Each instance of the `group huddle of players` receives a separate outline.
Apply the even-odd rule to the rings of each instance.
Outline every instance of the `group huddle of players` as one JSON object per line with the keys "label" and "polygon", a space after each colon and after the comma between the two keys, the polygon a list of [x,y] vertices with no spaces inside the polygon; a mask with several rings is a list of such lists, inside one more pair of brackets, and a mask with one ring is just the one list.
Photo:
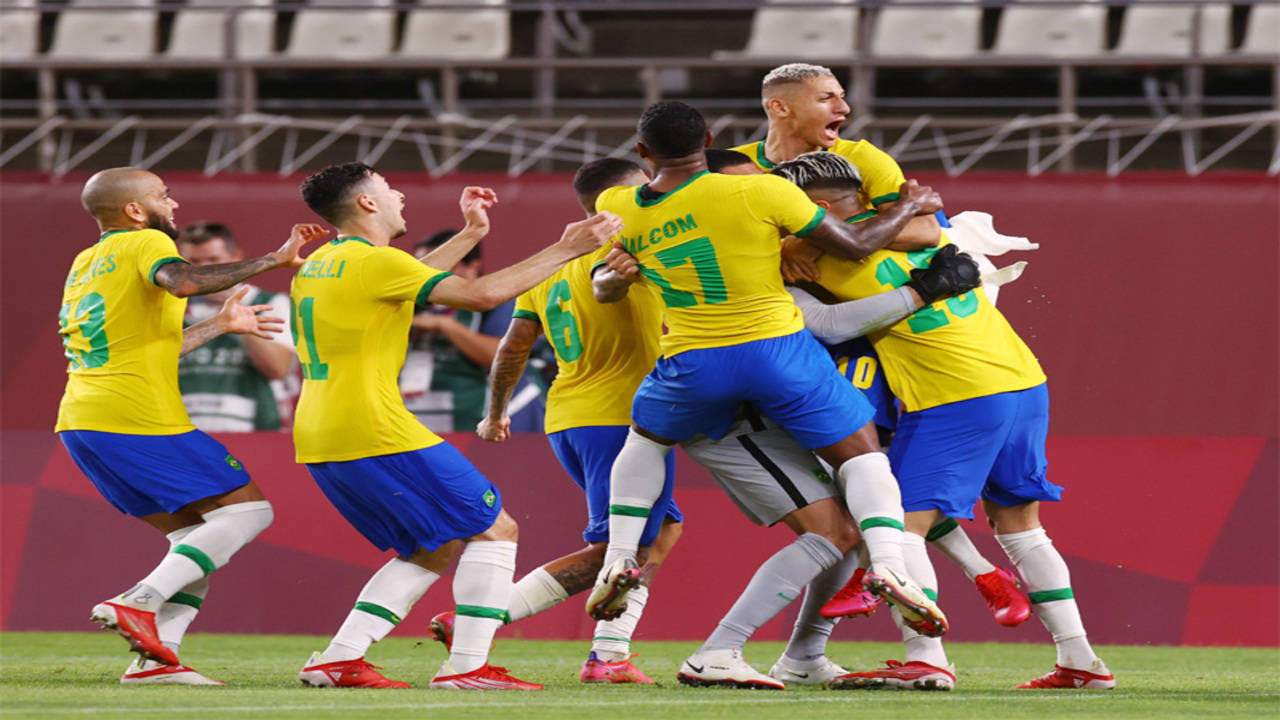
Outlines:
{"label": "group huddle of players", "polygon": [[[907,180],[894,160],[870,144],[838,137],[849,112],[841,85],[826,67],[790,63],[768,73],[761,85],[770,128],[763,142],[716,151],[701,114],[681,102],[657,102],[639,119],[637,151],[649,168],[612,158],[584,164],[573,181],[587,219],[568,224],[560,240],[520,263],[474,280],[444,272],[488,233],[492,190],[466,187],[460,201],[467,228],[420,261],[388,244],[405,232],[404,196],[360,162],[327,167],[305,179],[302,200],[338,233],[303,260],[301,246],[328,233],[321,225],[298,225],[277,253],[226,265],[192,267],[176,254],[172,201],[159,177],[130,167],[106,170],[89,179],[81,199],[104,234],[72,264],[60,319],[70,373],[56,429],[77,464],[112,504],[167,534],[171,552],[131,589],[94,607],[92,619],[124,636],[140,655],[121,678],[124,683],[219,684],[179,661],[178,649],[209,588],[208,576],[271,523],[273,510],[245,470],[218,442],[191,427],[175,385],[178,356],[225,332],[268,334],[281,323],[232,297],[216,317],[182,330],[182,297],[225,289],[271,267],[294,267],[291,322],[304,380],[293,433],[297,456],[338,511],[375,546],[397,554],[370,579],[328,647],[307,659],[298,677],[315,687],[409,687],[384,676],[364,658],[454,561],[454,608],[430,623],[450,654],[429,686],[452,689],[539,689],[487,661],[495,630],[588,590],[587,611],[597,622],[583,682],[652,683],[631,660],[630,643],[657,571],[680,536],[683,518],[673,499],[675,444],[708,469],[736,505],[756,524],[786,523],[798,537],[766,560],[704,644],[681,664],[677,677],[684,685],[782,689],[791,684],[951,691],[957,679],[939,638],[948,631],[925,541],[961,565],[1002,625],[1018,625],[1034,611],[1055,639],[1057,664],[1019,688],[1113,688],[1114,677],[1088,644],[1065,563],[1038,522],[1038,502],[1059,500],[1062,489],[1045,479],[1048,396],[1044,372],[991,300],[1009,272],[982,276],[932,189]],[[588,498],[587,547],[546,563],[513,583],[517,530],[494,483],[405,409],[396,389],[414,307],[432,303],[483,311],[517,296],[517,308],[490,373],[491,402],[476,432],[493,443],[509,437],[508,401],[537,337],[547,335],[560,368],[547,399],[546,430],[555,454]],[[825,656],[826,642],[840,617],[873,612],[883,601],[903,631],[905,659],[853,673]],[[741,652],[752,633],[804,593],[803,604],[787,649],[766,675],[747,664]],[[979,501],[1017,575],[985,560],[958,526]]]}

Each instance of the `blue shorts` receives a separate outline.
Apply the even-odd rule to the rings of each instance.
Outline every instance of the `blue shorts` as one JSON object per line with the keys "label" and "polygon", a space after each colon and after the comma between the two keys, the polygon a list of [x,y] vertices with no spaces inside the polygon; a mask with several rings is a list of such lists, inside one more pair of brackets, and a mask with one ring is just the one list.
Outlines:
{"label": "blue shorts", "polygon": [[175,435],[141,435],[82,430],[68,430],[59,433],[60,439],[77,465],[107,500],[121,512],[137,517],[159,513],[174,513],[193,502],[229,492],[250,483],[250,475],[222,444],[198,429]]}
{"label": "blue shorts", "polygon": [[937,509],[947,517],[973,519],[973,505],[980,498],[1008,507],[1035,501],[1058,501],[1063,490],[1046,479],[1047,461],[1045,449],[1049,418],[1047,385],[1042,384],[1031,388],[951,403],[924,410],[904,413],[889,451],[892,467],[901,487],[904,511]]}
{"label": "blue shorts", "polygon": [[[547,435],[551,446],[560,462],[574,481],[586,493],[588,509],[588,523],[583,533],[584,540],[589,543],[609,541],[609,510],[612,466],[625,441],[629,430],[628,426],[587,426],[567,429]],[[666,456],[666,474],[662,493],[654,505],[640,540],[640,545],[652,545],[663,523],[668,518],[676,522],[683,522],[683,517],[673,498],[675,456],[673,451]]]}
{"label": "blue shorts", "polygon": [[865,337],[859,337],[830,347],[829,351],[838,368],[849,381],[864,394],[875,409],[874,421],[877,426],[888,431],[896,430],[898,419],[897,400],[890,390],[878,356],[869,340]]}
{"label": "blue shorts", "polygon": [[408,557],[421,548],[432,552],[451,540],[468,538],[484,532],[492,526],[502,508],[500,491],[449,443],[441,443],[424,449],[341,462],[310,463],[306,466],[321,490],[345,519],[381,551],[393,547],[401,557]]}
{"label": "blue shorts", "polygon": [[723,347],[691,350],[660,359],[638,388],[633,404],[632,417],[640,429],[680,443],[702,433],[716,440],[722,437],[734,422],[739,403],[748,401],[791,434],[807,450],[828,446],[846,438],[865,426],[874,416],[873,405],[838,372],[827,350],[805,329],[790,335]]}

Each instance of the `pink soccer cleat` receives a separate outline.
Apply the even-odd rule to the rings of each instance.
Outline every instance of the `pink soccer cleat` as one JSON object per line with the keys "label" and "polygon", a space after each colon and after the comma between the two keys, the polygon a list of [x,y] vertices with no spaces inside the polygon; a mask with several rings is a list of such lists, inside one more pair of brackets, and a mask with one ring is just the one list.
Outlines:
{"label": "pink soccer cleat", "polygon": [[1091,670],[1100,670],[1100,673],[1077,669],[1065,668],[1056,664],[1054,670],[1040,677],[1016,686],[1015,689],[1114,689],[1116,685],[1114,677],[1099,659]]}
{"label": "pink soccer cleat", "polygon": [[299,679],[304,685],[328,688],[358,688],[397,689],[410,688],[410,683],[391,680],[380,673],[379,668],[361,659],[322,663],[320,653],[313,653],[299,674]]}
{"label": "pink soccer cleat", "polygon": [[952,669],[938,667],[918,661],[904,663],[893,660],[888,660],[885,668],[867,671],[850,673],[833,678],[827,685],[832,689],[876,689],[931,690],[950,691],[955,687],[956,678]]}
{"label": "pink soccer cleat", "polygon": [[169,665],[180,665],[177,655],[160,641],[155,624],[155,613],[134,608],[120,602],[120,597],[97,604],[92,610],[91,621],[98,623],[105,629],[114,630],[130,644],[132,650],[145,658]]}
{"label": "pink soccer cleat", "polygon": [[599,660],[595,651],[591,651],[588,659],[584,662],[580,674],[580,680],[585,683],[607,684],[654,684],[654,681],[633,664],[630,661],[634,654],[621,660],[608,662]]}
{"label": "pink soccer cleat", "polygon": [[629,592],[640,584],[641,570],[632,558],[619,558],[609,566],[601,569],[597,577],[596,583],[588,598],[586,608],[588,615],[597,620],[612,620],[622,615],[627,607],[626,599]]}
{"label": "pink soccer cleat", "polygon": [[996,621],[1003,626],[1012,627],[1019,625],[1030,617],[1031,611],[1029,600],[1021,591],[1016,577],[1009,571],[1002,568],[996,568],[995,570],[975,577],[974,582]]}
{"label": "pink soccer cleat", "polygon": [[523,681],[509,675],[506,668],[486,664],[470,672],[450,675],[437,675],[430,683],[431,689],[488,690],[540,690],[544,687],[540,684]]}
{"label": "pink soccer cleat", "polygon": [[883,598],[864,588],[862,582],[866,569],[858,568],[845,586],[823,605],[820,611],[821,616],[826,618],[847,617],[861,615],[870,615],[884,602]]}

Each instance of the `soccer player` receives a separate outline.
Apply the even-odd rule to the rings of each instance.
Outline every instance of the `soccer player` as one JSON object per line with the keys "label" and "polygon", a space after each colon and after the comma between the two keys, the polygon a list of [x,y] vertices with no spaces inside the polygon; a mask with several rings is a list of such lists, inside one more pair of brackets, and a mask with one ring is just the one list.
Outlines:
{"label": "soccer player", "polygon": [[226,331],[268,337],[284,320],[255,316],[267,307],[242,305],[243,291],[229,298],[214,317],[183,330],[182,322],[186,296],[221,291],[268,269],[296,266],[301,245],[325,233],[319,225],[295,225],[287,242],[276,252],[240,262],[200,266],[189,265],[176,251],[174,213],[178,206],[160,177],[144,170],[126,167],[103,170],[90,177],[82,190],[81,203],[97,223],[101,234],[97,243],[77,254],[66,280],[58,322],[69,369],[55,429],[74,461],[113,506],[162,532],[171,549],[154,569],[130,589],[93,607],[91,620],[122,635],[139,655],[120,681],[129,684],[219,684],[179,662],[180,643],[209,590],[209,576],[272,522],[272,508],[242,465],[222,445],[192,426],[178,390],[178,358]]}
{"label": "soccer player", "polygon": [[[857,170],[860,181],[857,195],[862,208],[853,217],[859,221],[889,210],[898,199],[898,189],[905,178],[895,159],[866,140],[850,141],[839,137],[839,129],[850,113],[843,88],[830,69],[815,64],[793,63],[773,68],[762,80],[762,103],[769,123],[765,140],[736,147],[732,150],[752,158],[761,170],[772,171],[779,163],[790,161],[805,153],[819,151],[831,152],[848,160]],[[980,554],[972,541],[953,519],[947,518],[929,532],[929,542],[958,564],[973,582],[999,624],[1017,626],[1030,616],[1030,609],[1011,572],[996,567]],[[944,235],[936,216],[917,216],[911,219],[889,249],[909,251],[925,246],[938,246]],[[821,251],[789,238],[783,252],[783,276],[790,281],[819,279],[809,270]],[[829,606],[830,612],[856,608],[859,587],[851,587]]]}
{"label": "soccer player", "polygon": [[[559,241],[520,263],[477,279],[465,279],[434,268],[454,266],[478,238],[456,238],[420,261],[388,244],[405,233],[404,196],[368,165],[352,163],[327,167],[305,179],[300,191],[309,208],[339,230],[337,238],[315,251],[294,277],[291,292],[304,379],[294,430],[297,457],[341,514],[381,551],[393,547],[397,554],[367,582],[346,620],[323,653],[314,653],[300,671],[300,680],[312,686],[398,688],[409,685],[386,678],[363,658],[370,646],[387,635],[457,556],[453,587],[457,617],[450,655],[431,683],[432,688],[533,690],[542,686],[514,678],[488,662],[489,647],[509,608],[518,526],[503,507],[498,489],[455,449],[415,420],[402,401],[395,382],[404,358],[414,308],[430,302],[481,311],[495,307],[536,284],[574,258],[596,249],[621,226],[616,217],[606,214],[568,225]],[[462,202],[468,214],[484,214],[497,197],[488,189],[466,188]]]}
{"label": "soccer player", "polygon": [[[1033,354],[980,288],[933,305],[871,336],[893,393],[905,406],[889,456],[901,487],[907,534],[903,547],[909,573],[930,588],[937,582],[924,541],[942,518],[973,518],[972,508],[979,498],[1000,545],[1027,584],[1032,607],[1054,639],[1058,661],[1053,671],[1017,687],[1025,689],[1062,688],[1113,689],[1115,677],[1091,649],[1070,584],[1068,567],[1039,523],[1039,502],[1060,500],[1062,488],[1046,480],[1045,443],[1048,425],[1048,394],[1045,376]],[[818,260],[822,286],[840,301],[865,297],[902,284],[936,251],[905,253],[885,249],[856,264],[826,255]],[[904,631],[908,662],[835,679],[832,686],[949,689],[956,683],[940,640]],[[796,180],[807,193],[836,216],[856,221],[864,212],[856,193],[856,171],[835,154],[809,153],[774,171]]]}
{"label": "soccer player", "polygon": [[[610,540],[604,566],[586,606],[589,614],[598,618],[625,601],[640,534],[663,484],[659,468],[673,445],[702,433],[718,439],[732,426],[737,406],[749,401],[833,466],[868,548],[874,572],[867,575],[868,585],[902,608],[918,629],[931,634],[945,633],[945,617],[907,576],[901,554],[901,511],[897,486],[876,438],[869,403],[837,373],[828,356],[807,331],[791,296],[783,289],[779,266],[781,239],[788,233],[810,238],[830,252],[855,260],[887,245],[914,214],[936,212],[942,201],[932,190],[905,181],[899,203],[868,225],[850,226],[831,218],[787,181],[767,175],[737,177],[707,173],[703,150],[712,140],[700,113],[681,102],[663,102],[650,106],[640,118],[638,151],[656,172],[653,181],[638,188],[612,188],[599,196],[597,208],[619,214],[628,230],[606,258],[614,272],[641,276],[661,292],[668,331],[661,343],[663,356],[638,389],[632,411],[633,426],[614,464],[611,481]],[[760,569],[794,594],[818,573],[842,560],[853,539],[838,538],[844,547],[817,533],[805,533]]]}
{"label": "soccer player", "polygon": [[[576,259],[518,298],[514,315],[496,354],[490,377],[490,401],[487,415],[476,430],[483,439],[498,443],[509,437],[508,404],[536,339],[545,332],[556,354],[558,373],[548,393],[545,428],[556,457],[587,496],[588,522],[582,536],[589,546],[534,569],[514,586],[510,613],[512,622],[554,606],[574,594],[590,589],[601,567],[608,538],[610,470],[627,435],[632,397],[643,376],[655,365],[661,333],[661,311],[656,294],[635,291],[618,303],[603,304],[593,301],[592,275],[604,253]],[[628,594],[626,610],[615,619],[597,620],[591,652],[580,673],[582,682],[653,683],[630,660],[630,640],[647,601],[649,584],[682,530],[682,517],[672,498],[674,455],[666,456],[664,487],[639,541],[642,565],[638,586]],[[583,165],[576,173],[572,184],[586,215],[595,215],[595,198],[607,187],[641,185],[649,179],[641,167],[627,160],[606,157]]]}

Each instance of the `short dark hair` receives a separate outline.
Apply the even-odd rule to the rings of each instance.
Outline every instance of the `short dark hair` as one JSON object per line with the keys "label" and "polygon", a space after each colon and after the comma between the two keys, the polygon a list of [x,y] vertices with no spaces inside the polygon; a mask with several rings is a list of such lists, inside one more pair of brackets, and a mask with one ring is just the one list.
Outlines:
{"label": "short dark hair", "polygon": [[315,213],[328,222],[336,224],[345,218],[346,212],[352,189],[375,172],[374,168],[363,163],[353,162],[343,164],[331,165],[308,176],[300,186],[301,198]]}
{"label": "short dark hair", "polygon": [[[426,251],[434,250],[445,243],[461,231],[449,228],[437,231],[419,241],[414,247],[414,255],[418,255]],[[463,263],[470,263],[481,259],[481,245],[477,244],[459,261]]]}
{"label": "short dark hair", "polygon": [[177,242],[199,246],[215,239],[222,239],[226,250],[230,252],[235,252],[237,248],[232,231],[226,224],[215,222],[202,221],[187,226],[181,230]]}
{"label": "short dark hair", "polygon": [[707,130],[705,119],[695,108],[678,101],[661,101],[646,108],[638,123],[638,132],[640,140],[656,158],[680,158],[704,149]]}
{"label": "short dark hair", "polygon": [[779,164],[772,169],[772,174],[781,176],[805,190],[860,190],[862,180],[859,169],[851,162],[837,153],[826,151],[813,151]]}
{"label": "short dark hair", "polygon": [[607,189],[616,186],[623,178],[632,173],[637,172],[644,174],[644,169],[635,162],[621,158],[606,157],[583,164],[575,173],[573,179],[573,191],[580,197],[597,195]]}
{"label": "short dark hair", "polygon": [[747,155],[737,151],[725,149],[711,148],[705,151],[708,167],[711,172],[718,173],[727,168],[750,164],[754,164],[753,160]]}

